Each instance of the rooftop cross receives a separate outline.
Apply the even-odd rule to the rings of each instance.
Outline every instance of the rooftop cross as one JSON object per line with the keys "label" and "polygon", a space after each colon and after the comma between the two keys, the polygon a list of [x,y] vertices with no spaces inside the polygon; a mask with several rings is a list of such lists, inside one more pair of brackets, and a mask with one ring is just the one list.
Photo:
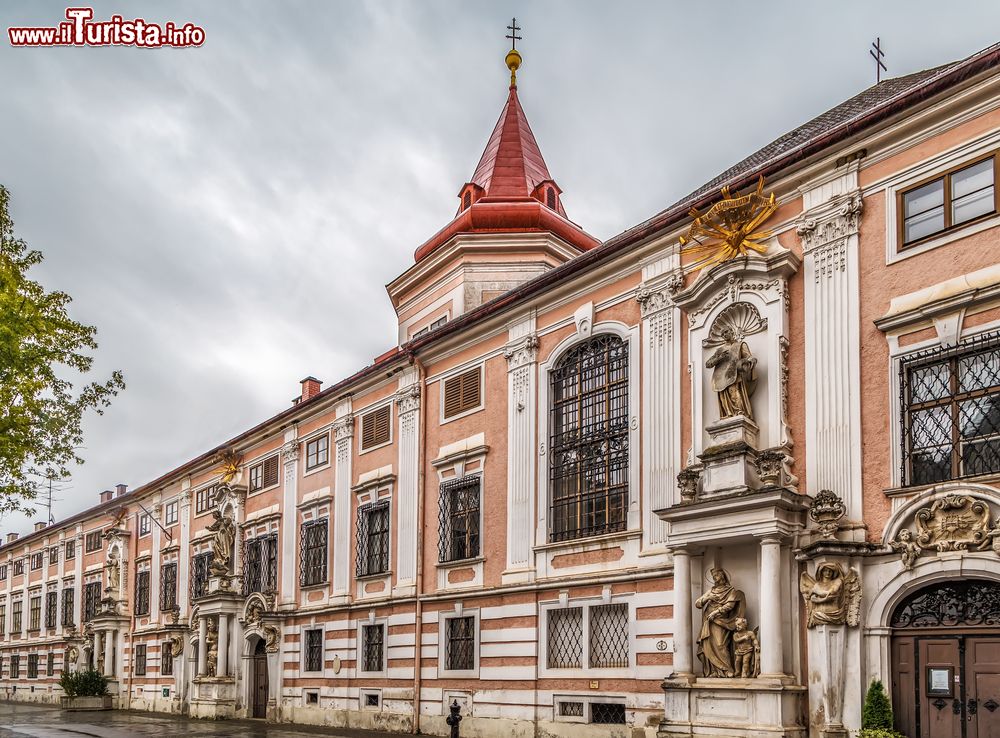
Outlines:
{"label": "rooftop cross", "polygon": [[512,23],[506,28],[512,32],[504,37],[512,41],[512,50],[516,50],[516,41],[523,39],[516,33],[522,29],[516,24],[516,17],[512,19]]}
{"label": "rooftop cross", "polygon": [[517,34],[521,29],[516,22],[516,18],[512,18],[512,23],[506,28],[512,32],[504,37],[512,40],[512,47],[505,57],[505,62],[511,73],[510,88],[516,90],[516,73],[521,63],[522,59],[520,54],[516,49],[516,41],[523,38]]}
{"label": "rooftop cross", "polygon": [[871,44],[872,48],[868,52],[876,62],[876,83],[879,84],[881,80],[881,73],[888,70],[883,61],[885,53],[880,47],[880,38],[877,37],[876,42]]}

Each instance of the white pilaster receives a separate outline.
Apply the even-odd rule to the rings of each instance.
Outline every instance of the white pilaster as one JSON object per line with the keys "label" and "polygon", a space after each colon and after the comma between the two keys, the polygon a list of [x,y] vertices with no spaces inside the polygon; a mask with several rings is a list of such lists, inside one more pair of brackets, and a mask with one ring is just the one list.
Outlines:
{"label": "white pilaster", "polygon": [[534,332],[535,320],[533,315],[511,327],[508,344],[504,353],[508,363],[508,411],[507,516],[506,546],[507,552],[506,570],[503,575],[503,582],[532,580],[534,573],[532,544],[535,538],[535,486],[536,446],[535,442],[537,382],[537,355],[539,340]]}
{"label": "white pilaster", "polygon": [[831,489],[845,501],[848,519],[858,521],[862,519],[861,498],[859,255],[859,226],[863,200],[858,186],[857,165],[853,164],[845,174],[803,192],[805,211],[796,225],[803,247],[805,298],[805,366],[807,477],[809,492]]}
{"label": "white pilaster", "polygon": [[65,531],[60,531],[57,543],[58,549],[57,577],[58,577],[55,587],[57,593],[56,600],[56,625],[55,632],[57,636],[63,635],[63,600],[62,591],[65,586],[63,578],[65,574],[65,545],[66,535]]}
{"label": "white pilaster", "polygon": [[[416,579],[417,545],[417,485],[419,465],[419,434],[420,384],[413,382],[396,394],[396,404],[399,421],[399,434],[398,449],[399,457],[397,526],[397,586],[414,586]],[[401,381],[401,385],[407,381],[405,376]]]}
{"label": "white pilaster", "polygon": [[334,597],[346,597],[349,591],[350,579],[351,520],[352,448],[355,423],[350,404],[346,402],[343,407],[337,407],[337,419],[334,425],[334,434],[336,459],[332,540],[333,554],[333,588],[332,593]]}
{"label": "white pilaster", "polygon": [[162,513],[162,505],[158,502],[152,506],[150,513],[151,517],[151,557],[149,595],[149,609],[151,622],[155,623],[159,622],[160,610],[160,600],[159,596],[160,586],[160,573],[161,565],[160,560],[161,538],[162,532],[160,528]]}
{"label": "white pilaster", "polygon": [[83,605],[83,560],[84,556],[83,545],[83,534],[78,531],[74,538],[75,540],[74,595],[74,614],[73,621],[78,632],[82,632],[84,624],[82,621]]}
{"label": "white pilaster", "polygon": [[300,450],[295,427],[286,431],[282,454],[284,469],[283,499],[281,523],[281,560],[280,605],[290,608],[295,606],[296,559],[297,514],[297,494],[298,462]]}
{"label": "white pilaster", "polygon": [[114,649],[114,642],[113,631],[109,630],[104,632],[104,671],[105,675],[113,679],[115,678]]}
{"label": "white pilaster", "polygon": [[776,537],[765,537],[760,540],[760,631],[761,653],[760,671],[762,676],[783,676],[782,610],[783,606],[781,580],[781,540]]}
{"label": "white pilaster", "polygon": [[181,613],[188,615],[190,608],[189,596],[190,560],[191,495],[189,480],[185,480],[182,484],[183,493],[179,501],[179,520],[180,524],[178,565],[177,574],[177,604]]}
{"label": "white pilaster", "polygon": [[216,676],[223,677],[228,675],[229,632],[229,615],[226,613],[220,613],[218,617],[218,638]]}

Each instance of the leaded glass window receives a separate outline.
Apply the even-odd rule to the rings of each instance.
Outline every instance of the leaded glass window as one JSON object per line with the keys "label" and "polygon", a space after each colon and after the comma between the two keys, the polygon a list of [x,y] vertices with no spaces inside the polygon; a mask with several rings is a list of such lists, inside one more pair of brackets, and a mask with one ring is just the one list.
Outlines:
{"label": "leaded glass window", "polygon": [[613,335],[598,335],[572,349],[550,373],[551,394],[550,473],[550,540],[560,541],[625,530],[627,524],[629,439],[629,408],[628,343]]}

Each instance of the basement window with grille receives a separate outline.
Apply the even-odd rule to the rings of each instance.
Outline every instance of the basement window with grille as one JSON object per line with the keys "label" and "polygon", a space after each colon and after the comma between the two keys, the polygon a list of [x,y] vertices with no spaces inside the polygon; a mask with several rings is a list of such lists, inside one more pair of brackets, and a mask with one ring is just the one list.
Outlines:
{"label": "basement window with grille", "polygon": [[1000,333],[994,332],[973,338],[956,346],[931,349],[908,356],[900,363],[901,449],[901,479],[904,486],[914,486],[1000,473]]}
{"label": "basement window with grille", "polygon": [[460,374],[447,378],[443,382],[442,420],[450,420],[483,408],[482,395],[482,367],[476,367]]}
{"label": "basement window with grille", "polygon": [[592,695],[554,695],[554,711],[555,719],[559,722],[567,722],[601,724],[626,724],[626,707],[623,700],[612,697]]}
{"label": "basement window with grille", "polygon": [[360,450],[367,451],[391,442],[391,404],[386,404],[363,415],[361,419]]}
{"label": "basement window with grille", "polygon": [[169,641],[163,641],[160,646],[160,674],[163,676],[173,676],[173,664],[174,660],[172,648],[172,643]]}
{"label": "basement window with grille", "polygon": [[554,607],[546,610],[546,669],[624,669],[630,666],[630,620],[628,604],[623,602],[601,604],[597,603],[576,605],[571,607]]}

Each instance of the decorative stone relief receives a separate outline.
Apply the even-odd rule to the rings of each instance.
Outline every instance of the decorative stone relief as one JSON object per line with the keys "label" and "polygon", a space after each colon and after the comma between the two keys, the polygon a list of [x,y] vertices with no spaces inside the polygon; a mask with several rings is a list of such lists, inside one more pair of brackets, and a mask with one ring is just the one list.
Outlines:
{"label": "decorative stone relief", "polygon": [[279,650],[280,636],[280,630],[278,626],[269,624],[265,624],[262,628],[265,639],[265,648],[268,653],[275,653]]}
{"label": "decorative stone relief", "polygon": [[910,569],[924,552],[979,551],[991,549],[1000,556],[1000,519],[992,520],[989,506],[986,502],[967,495],[950,494],[917,511],[914,516],[915,532],[904,528],[899,531],[895,540],[890,543],[890,547],[900,554],[904,569]]}
{"label": "decorative stone relief", "polygon": [[402,417],[419,409],[420,403],[420,385],[415,383],[396,394],[396,401],[399,415]]}
{"label": "decorative stone relief", "polygon": [[[824,213],[804,217],[797,225],[796,231],[800,238],[804,251],[809,251],[837,241],[843,242],[845,238],[858,232],[860,217],[863,207],[863,198],[859,189],[842,196],[833,202],[833,208],[824,208]],[[843,270],[845,263],[830,261],[830,267]],[[821,275],[817,269],[816,279],[818,282]]]}
{"label": "decorative stone relief", "polygon": [[695,501],[698,495],[698,488],[700,477],[700,471],[689,467],[682,470],[677,476],[677,480],[681,501],[685,503],[690,503]]}
{"label": "decorative stone relief", "polygon": [[282,457],[285,464],[289,464],[298,460],[299,454],[299,442],[296,440],[292,440],[285,443],[281,448]]}
{"label": "decorative stone relief", "polygon": [[333,425],[334,437],[335,443],[353,438],[355,425],[353,414],[349,414],[336,420]]}
{"label": "decorative stone relief", "polygon": [[169,638],[169,646],[172,657],[177,658],[182,654],[184,645],[182,636],[178,635],[175,635]]}
{"label": "decorative stone relief", "polygon": [[821,490],[811,501],[809,509],[809,516],[816,524],[822,539],[835,540],[840,522],[846,514],[846,506],[840,497],[830,490]]}
{"label": "decorative stone relief", "polygon": [[757,454],[755,461],[756,468],[761,484],[765,486],[778,486],[781,484],[785,461],[787,457],[785,453],[776,449],[768,449]]}
{"label": "decorative stone relief", "polygon": [[807,572],[803,572],[800,578],[800,593],[805,603],[807,621],[806,628],[812,628],[818,625],[840,625],[845,624],[855,628],[860,622],[860,607],[862,592],[860,577],[855,569],[844,570],[838,563],[824,563],[817,567],[815,578]]}
{"label": "decorative stone relief", "polygon": [[504,351],[504,356],[508,363],[509,371],[531,363],[535,361],[540,343],[538,336],[535,334],[530,334],[525,337],[521,343],[507,346]]}

